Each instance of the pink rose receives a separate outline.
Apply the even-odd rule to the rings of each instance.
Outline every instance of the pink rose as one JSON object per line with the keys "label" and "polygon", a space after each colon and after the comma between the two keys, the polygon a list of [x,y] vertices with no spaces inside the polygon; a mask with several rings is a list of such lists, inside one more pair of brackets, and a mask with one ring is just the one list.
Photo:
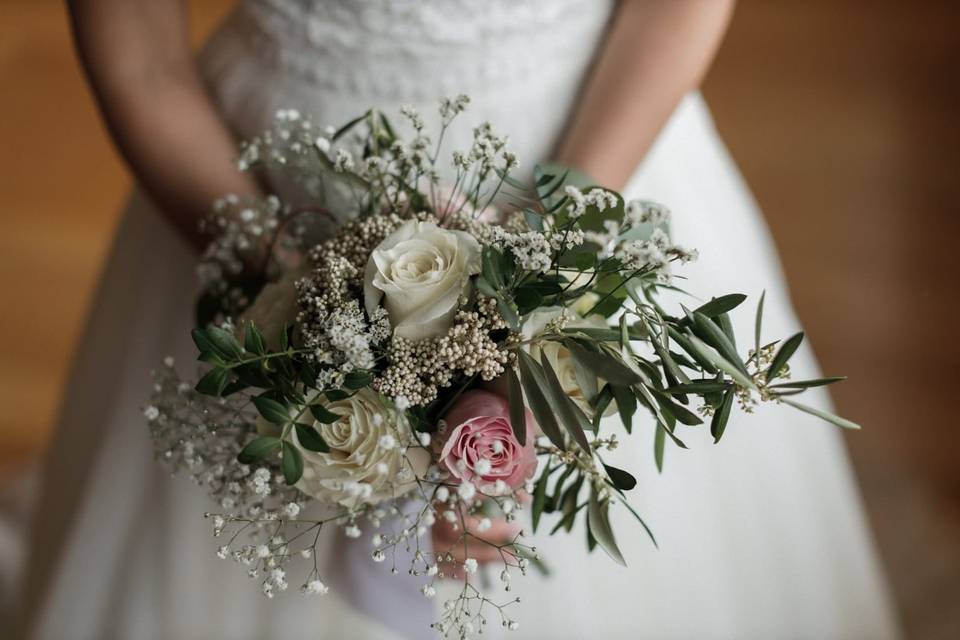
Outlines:
{"label": "pink rose", "polygon": [[435,440],[440,465],[461,481],[474,483],[481,491],[490,495],[503,495],[521,487],[535,474],[537,460],[534,448],[534,419],[526,408],[526,445],[522,447],[513,433],[507,400],[500,396],[483,390],[472,390],[464,393],[444,418],[446,425]]}

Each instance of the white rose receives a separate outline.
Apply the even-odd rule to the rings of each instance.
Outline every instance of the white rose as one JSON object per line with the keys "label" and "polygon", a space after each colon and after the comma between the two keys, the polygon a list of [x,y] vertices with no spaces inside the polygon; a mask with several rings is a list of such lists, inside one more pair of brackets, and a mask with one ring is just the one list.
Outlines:
{"label": "white rose", "polygon": [[295,486],[303,492],[321,501],[338,503],[351,509],[363,503],[372,504],[407,493],[416,486],[415,477],[425,474],[431,458],[424,449],[411,446],[405,452],[402,446],[383,447],[384,436],[390,436],[402,443],[412,442],[412,434],[398,431],[396,421],[391,419],[379,396],[369,388],[364,388],[351,397],[326,404],[326,409],[343,417],[330,424],[314,423],[315,427],[330,447],[330,453],[315,452],[300,446],[295,430],[291,431],[291,443],[301,451],[304,463],[304,474]]}
{"label": "white rose", "polygon": [[457,310],[460,296],[469,294],[470,276],[480,273],[480,245],[469,233],[443,229],[430,222],[408,221],[381,242],[371,255],[366,268],[364,287],[366,310],[371,314],[382,301],[388,313],[396,335],[414,341],[443,334],[450,326]]}
{"label": "white rose", "polygon": [[243,324],[252,321],[264,337],[267,347],[278,351],[281,333],[285,327],[293,322],[297,313],[297,293],[295,282],[303,276],[302,270],[286,272],[279,280],[266,284],[259,293],[254,301],[243,313],[238,324],[239,330],[239,339],[243,339]]}
{"label": "white rose", "polygon": [[[578,366],[567,348],[557,341],[551,340],[531,344],[525,347],[532,357],[539,362],[543,354],[555,371],[563,391],[582,409],[587,416],[593,416],[594,412],[589,401],[588,391],[597,390],[602,387],[603,382],[589,372]],[[544,307],[536,310],[527,315],[521,327],[521,334],[525,341],[544,333],[548,324],[558,318],[565,311],[563,307]],[[574,317],[564,325],[568,327],[608,328],[606,320],[597,314],[584,319],[567,308],[566,313]],[[603,415],[609,415],[616,411],[615,403],[610,403]]]}

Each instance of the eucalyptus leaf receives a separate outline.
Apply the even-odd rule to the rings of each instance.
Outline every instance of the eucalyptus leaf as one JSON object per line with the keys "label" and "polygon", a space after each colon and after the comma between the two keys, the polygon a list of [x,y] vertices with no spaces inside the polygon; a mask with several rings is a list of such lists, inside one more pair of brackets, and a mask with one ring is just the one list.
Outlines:
{"label": "eucalyptus leaf", "polygon": [[714,411],[710,427],[711,434],[714,438],[715,443],[719,442],[723,434],[727,424],[733,403],[734,395],[733,390],[727,390],[724,394],[720,407]]}
{"label": "eucalyptus leaf", "polygon": [[708,317],[715,317],[728,312],[736,308],[746,300],[747,296],[743,294],[729,294],[712,299],[694,310],[695,313],[700,313]]}
{"label": "eucalyptus leaf", "polygon": [[755,357],[759,360],[759,356],[761,341],[762,320],[765,296],[765,291],[763,291],[759,299],[756,312],[755,321]]}
{"label": "eucalyptus leaf", "polygon": [[513,432],[517,440],[521,446],[525,446],[527,434],[525,405],[520,380],[513,368],[509,367],[506,372],[508,383],[508,389],[509,393],[508,398],[510,419]]}
{"label": "eucalyptus leaf", "polygon": [[566,446],[556,417],[543,391],[547,384],[540,367],[530,355],[521,350],[517,352],[521,375],[521,380],[528,404],[540,428],[551,442],[561,450],[566,450]]}
{"label": "eucalyptus leaf", "polygon": [[739,356],[734,345],[723,331],[713,320],[702,314],[694,311],[693,320],[695,333],[705,342],[716,350],[731,364],[737,368],[747,378],[749,373]]}
{"label": "eucalyptus leaf", "polygon": [[541,351],[540,363],[547,383],[546,390],[558,415],[561,419],[561,422],[577,443],[589,456],[592,452],[585,434],[585,429],[593,428],[588,420],[565,392],[547,356]]}
{"label": "eucalyptus leaf", "polygon": [[[589,351],[574,340],[568,339],[563,342],[577,363],[586,368],[605,381],[620,385],[632,385],[642,382],[641,376],[617,358],[607,353],[601,353]],[[619,332],[615,333],[619,340]]]}
{"label": "eucalyptus leaf", "polygon": [[770,389],[803,389],[829,385],[837,382],[847,380],[846,376],[837,376],[833,377],[827,377],[805,380],[791,380],[767,386]]}
{"label": "eucalyptus leaf", "polygon": [[547,484],[549,475],[549,470],[545,469],[536,483],[533,496],[532,507],[532,526],[533,532],[536,532],[546,501]]}
{"label": "eucalyptus leaf", "polygon": [[628,472],[608,464],[604,463],[603,466],[606,471],[608,476],[616,488],[622,491],[627,491],[631,490],[636,486],[637,482],[636,478]]}
{"label": "eucalyptus leaf", "polygon": [[804,336],[804,332],[800,332],[784,341],[784,342],[774,357],[766,374],[766,379],[768,382],[777,377],[801,344]]}
{"label": "eucalyptus leaf", "polygon": [[756,390],[756,385],[749,377],[745,375],[734,365],[715,352],[706,344],[694,335],[688,335],[687,338],[691,346],[700,354],[711,362],[717,368],[723,371],[729,375],[741,386],[752,390]]}
{"label": "eucalyptus leaf", "polygon": [[665,429],[658,425],[655,430],[654,447],[654,456],[655,462],[658,472],[662,473],[664,461],[665,440],[666,442]]}
{"label": "eucalyptus leaf", "polygon": [[613,394],[621,420],[626,431],[631,434],[632,428],[632,420],[637,408],[637,402],[636,397],[630,387],[610,384],[609,387]]}
{"label": "eucalyptus leaf", "polygon": [[818,417],[835,425],[844,428],[857,430],[861,429],[861,426],[853,422],[825,411],[784,398],[780,397],[781,401],[799,410]]}
{"label": "eucalyptus leaf", "polygon": [[608,518],[608,503],[601,503],[595,488],[591,488],[588,506],[588,526],[590,533],[598,545],[616,562],[622,566],[626,566],[622,553],[616,543]]}

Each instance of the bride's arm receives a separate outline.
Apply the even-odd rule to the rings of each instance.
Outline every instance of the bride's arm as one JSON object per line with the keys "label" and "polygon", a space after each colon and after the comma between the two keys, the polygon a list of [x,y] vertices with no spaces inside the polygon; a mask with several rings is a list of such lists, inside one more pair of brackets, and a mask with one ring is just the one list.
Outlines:
{"label": "bride's arm", "polygon": [[234,141],[215,109],[203,85],[188,42],[187,9],[185,0],[68,0],[78,53],[113,139],[138,180],[172,223],[197,247],[202,243],[197,230],[197,219],[207,213],[213,200],[227,193],[256,194],[257,188],[253,178],[238,171],[234,161],[237,151]]}
{"label": "bride's arm", "polygon": [[609,188],[622,188],[646,153],[660,130],[685,94],[699,85],[720,42],[732,11],[733,0],[625,0],[617,9],[565,135],[554,155],[557,161],[581,169]]}

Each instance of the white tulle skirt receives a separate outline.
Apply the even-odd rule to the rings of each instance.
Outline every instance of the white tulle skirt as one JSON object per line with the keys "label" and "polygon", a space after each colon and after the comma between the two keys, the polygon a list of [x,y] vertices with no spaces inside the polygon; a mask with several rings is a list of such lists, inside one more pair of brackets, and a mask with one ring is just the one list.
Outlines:
{"label": "white tulle skirt", "polygon": [[[392,576],[371,561],[363,541],[344,554],[344,540],[330,536],[318,555],[332,590],[321,599],[288,592],[268,602],[239,566],[215,558],[216,543],[202,514],[212,507],[202,491],[183,478],[169,478],[155,462],[141,410],[149,394],[150,370],[171,354],[186,374],[194,364],[190,338],[195,258],[144,199],[134,195],[121,223],[72,373],[47,463],[16,612],[36,638],[429,638],[436,613],[409,576]],[[661,543],[657,550],[629,514],[616,509],[612,517],[629,569],[620,568],[599,552],[587,555],[583,528],[552,537],[541,531],[536,542],[552,575],[515,578],[513,592],[524,602],[510,611],[521,629],[508,633],[493,625],[484,634],[517,638],[850,638],[879,640],[897,636],[895,621],[840,435],[834,427],[784,407],[764,407],[749,415],[735,413],[721,443],[715,446],[703,427],[684,429],[689,451],[668,447],[663,474],[657,474],[652,458],[653,424],[642,415],[611,462],[630,469],[640,481],[630,497]],[[684,286],[694,294],[741,292],[755,298],[767,290],[765,336],[784,337],[799,330],[772,242],[758,210],[715,131],[702,99],[694,94],[682,103],[625,193],[666,203],[674,212],[672,227],[674,239],[701,252],[699,262],[683,268]],[[752,343],[752,311],[746,306],[733,316],[740,344]],[[799,378],[819,375],[812,353],[804,348],[791,365]],[[239,96],[225,99],[227,112],[252,108]],[[829,396],[816,390],[806,399],[828,408]]]}

